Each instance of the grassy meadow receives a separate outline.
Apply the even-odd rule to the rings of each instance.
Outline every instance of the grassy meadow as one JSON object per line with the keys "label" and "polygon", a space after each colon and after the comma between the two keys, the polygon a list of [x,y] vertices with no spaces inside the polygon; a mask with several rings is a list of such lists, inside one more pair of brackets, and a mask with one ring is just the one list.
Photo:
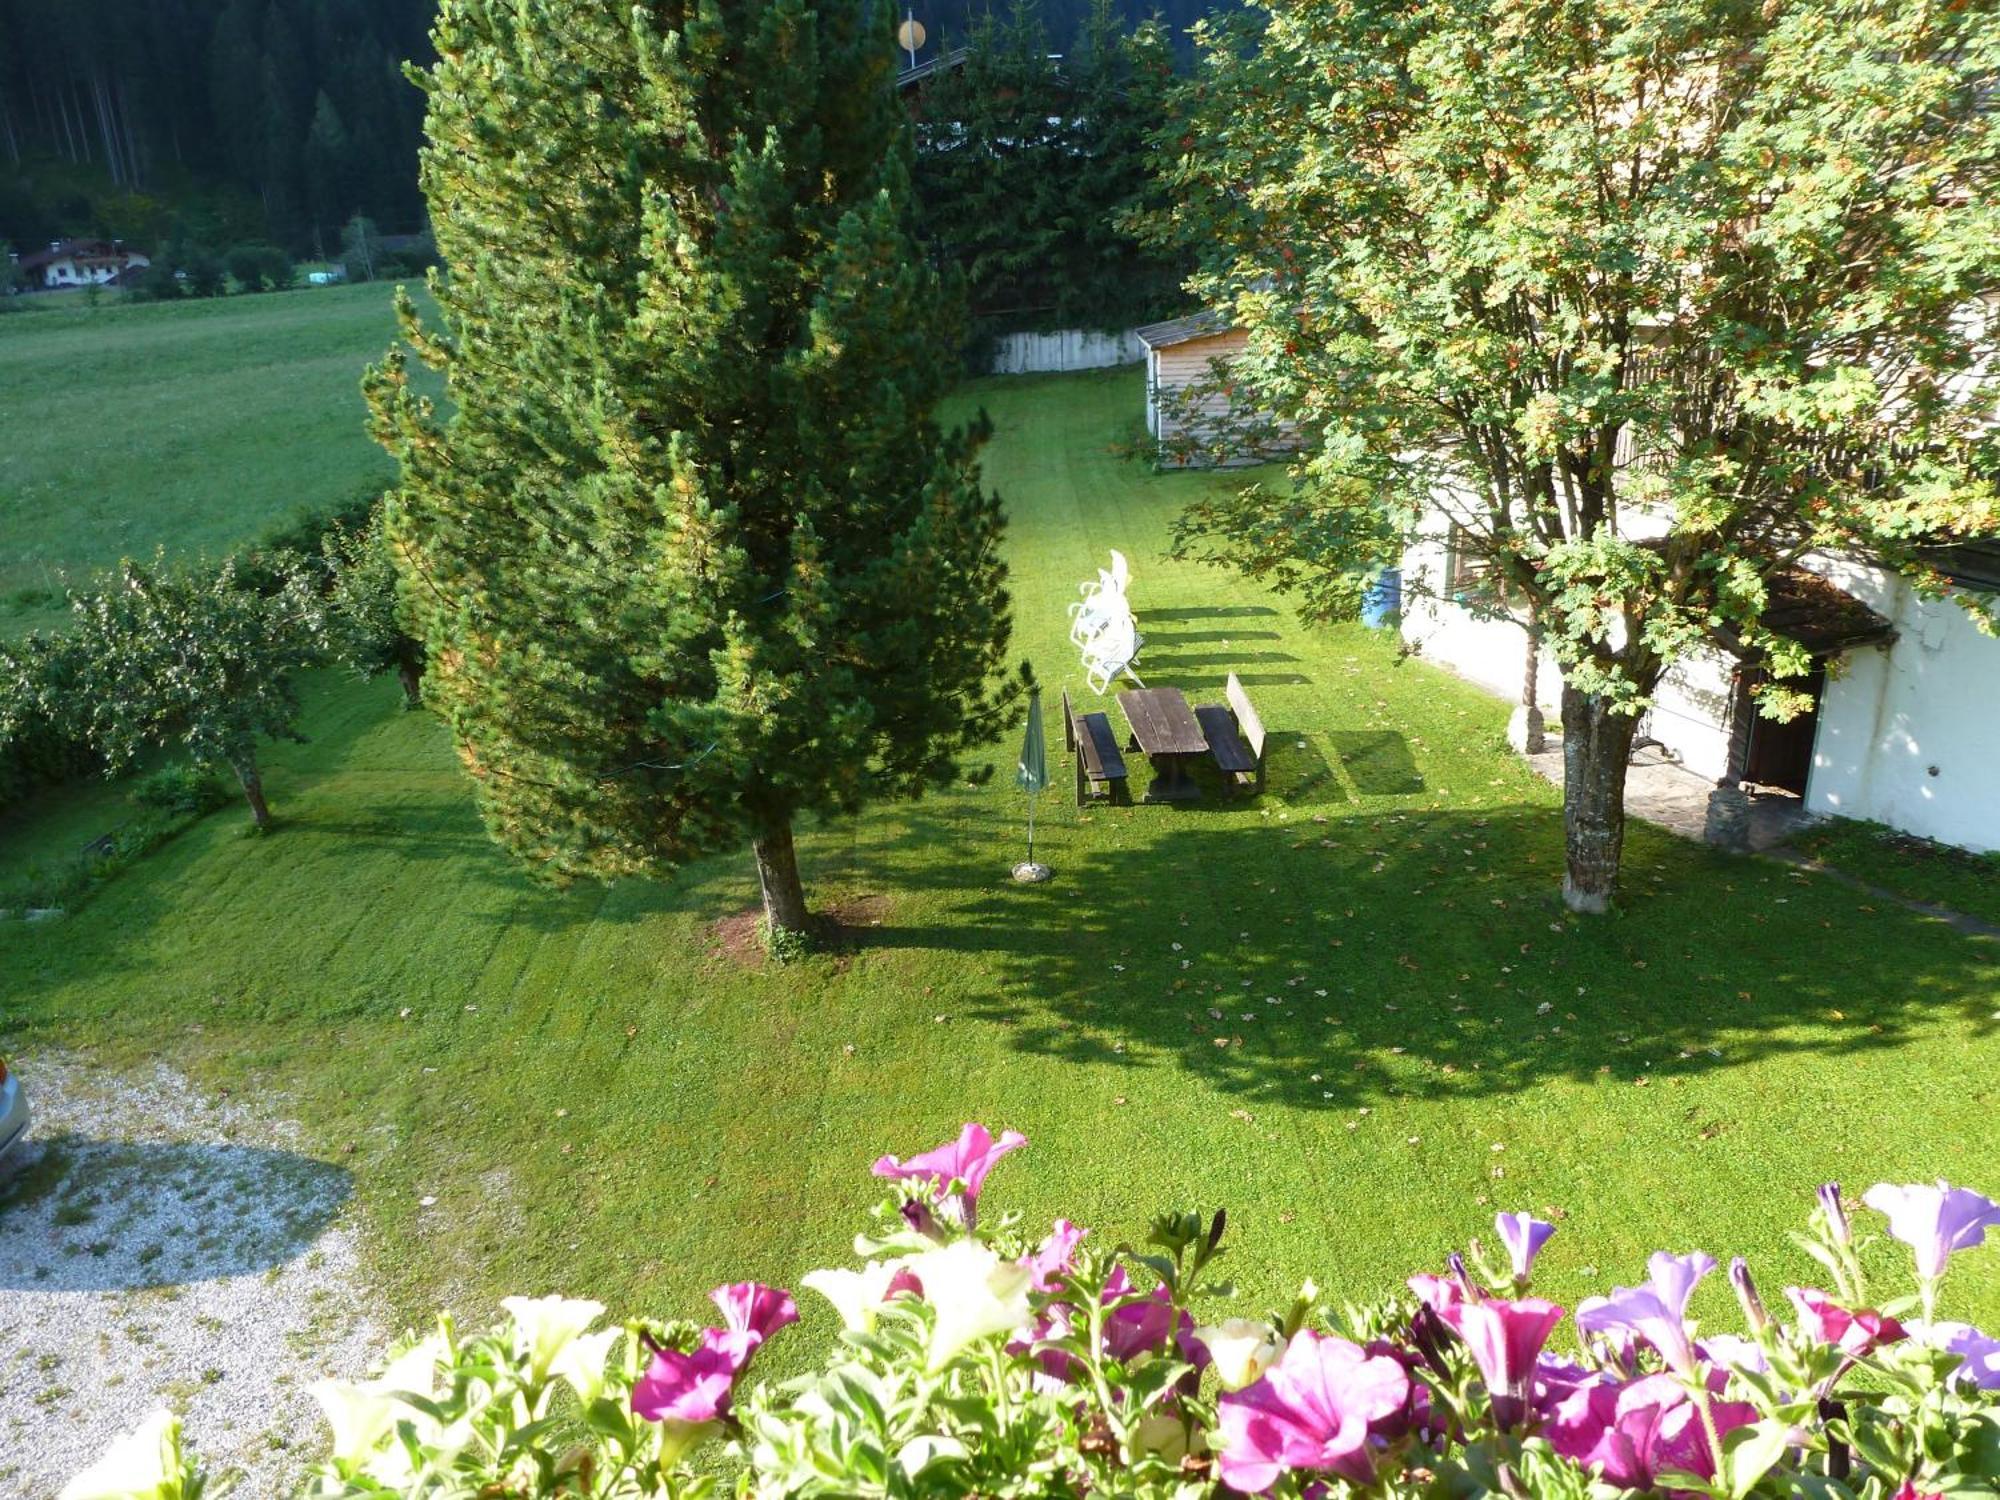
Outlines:
{"label": "grassy meadow", "polygon": [[362,435],[361,369],[395,337],[390,285],[376,283],[167,304],[130,305],[109,294],[94,307],[79,295],[27,298],[21,310],[0,318],[0,632],[12,634],[61,620],[61,583],[155,548],[220,555],[301,509],[318,509],[382,485],[393,473],[392,461]]}
{"label": "grassy meadow", "polygon": [[[212,814],[57,923],[0,923],[0,1048],[79,1050],[108,1065],[163,1056],[208,1086],[275,1100],[311,1154],[347,1170],[381,1286],[404,1318],[445,1300],[481,1316],[502,1293],[565,1290],[660,1315],[692,1313],[706,1287],[752,1274],[787,1283],[841,1255],[875,1193],[869,1161],[930,1146],[973,1117],[1032,1139],[989,1183],[988,1211],[1021,1210],[1030,1229],[1064,1213],[1116,1240],[1168,1204],[1230,1208],[1236,1281],[1258,1305],[1310,1272],[1337,1295],[1379,1294],[1488,1226],[1496,1207],[1557,1211],[1565,1227],[1542,1263],[1566,1300],[1636,1279],[1651,1249],[1748,1251],[1770,1287],[1813,1271],[1785,1241],[1819,1181],[1948,1178],[1999,1190],[2000,977],[1994,948],[1819,877],[1633,830],[1621,913],[1579,923],[1555,901],[1562,832],[1557,796],[1504,748],[1505,706],[1358,628],[1304,630],[1281,600],[1221,573],[1163,560],[1171,517],[1215,475],[1157,475],[1115,451],[1140,415],[1141,377],[1119,373],[982,382],[966,393],[997,421],[986,472],[1008,502],[1018,647],[1046,685],[1086,699],[1063,608],[1110,546],[1132,558],[1147,678],[1210,702],[1236,669],[1272,730],[1271,786],[1262,799],[1076,811],[1063,759],[1041,808],[1039,852],[1058,872],[1046,887],[1016,888],[1023,802],[1007,785],[1014,743],[993,747],[996,781],[803,832],[800,853],[811,899],[849,924],[847,950],[782,969],[760,963],[749,936],[756,884],[746,854],[716,856],[671,885],[541,888],[488,844],[441,724],[399,708],[397,687],[327,674],[311,686],[307,744],[274,746],[265,778],[280,830],[248,839],[239,808]],[[147,362],[211,363],[222,391],[163,393],[119,427],[71,426],[72,455],[29,423],[41,474],[89,475],[89,503],[24,518],[21,457],[9,453],[6,534],[74,567],[128,545],[216,546],[302,497],[381,473],[358,424],[352,376],[382,339],[378,291],[278,297],[208,308],[104,312],[101,325],[0,326],[0,359],[21,360],[21,337],[145,396]],[[118,815],[117,789],[81,787],[0,828],[17,862],[79,846]],[[2000,1315],[2000,1256],[1970,1257],[1946,1293],[1951,1316]],[[233,364],[242,347],[295,353],[302,370]],[[1719,1319],[1728,1296],[1718,1277],[1697,1308]]]}

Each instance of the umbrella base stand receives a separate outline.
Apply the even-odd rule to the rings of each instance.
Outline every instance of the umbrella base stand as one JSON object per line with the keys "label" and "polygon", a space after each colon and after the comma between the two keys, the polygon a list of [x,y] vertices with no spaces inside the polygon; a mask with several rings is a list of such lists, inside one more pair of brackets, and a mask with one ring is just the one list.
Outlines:
{"label": "umbrella base stand", "polygon": [[1025,861],[1014,865],[1012,872],[1013,878],[1020,883],[1037,883],[1044,882],[1052,878],[1053,871],[1049,866],[1033,861]]}

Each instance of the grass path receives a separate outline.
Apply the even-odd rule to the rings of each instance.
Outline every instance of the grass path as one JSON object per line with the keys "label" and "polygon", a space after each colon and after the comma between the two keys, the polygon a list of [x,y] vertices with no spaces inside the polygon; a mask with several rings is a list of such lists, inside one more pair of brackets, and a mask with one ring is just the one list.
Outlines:
{"label": "grass path", "polygon": [[[1623,914],[1578,924],[1554,901],[1561,837],[1555,795],[1503,749],[1505,707],[1359,629],[1304,631],[1281,602],[1222,575],[1161,560],[1169,520],[1206,476],[1154,476],[1111,451],[1140,410],[1139,377],[1126,373],[984,384],[997,427],[988,474],[1009,502],[1019,641],[1047,687],[1082,692],[1062,608],[1108,546],[1132,557],[1148,678],[1208,697],[1236,665],[1274,733],[1271,792],[1258,802],[1075,812],[1059,793],[1043,799],[1041,853],[1059,874],[1046,888],[1014,888],[1022,809],[1004,779],[809,833],[800,846],[811,898],[870,921],[855,952],[778,972],[744,965],[726,939],[755,892],[747,857],[711,860],[673,886],[538,890],[486,843],[440,726],[397,709],[394,685],[332,682],[315,695],[308,746],[278,748],[267,781],[282,831],[246,840],[234,811],[209,818],[60,924],[0,926],[0,1046],[84,1046],[109,1059],[159,1054],[232,1091],[283,1090],[313,1152],[351,1168],[395,1311],[414,1318],[443,1296],[476,1313],[505,1291],[566,1290],[661,1314],[686,1314],[718,1280],[755,1274],[788,1282],[840,1253],[874,1194],[865,1166],[878,1152],[922,1149],[973,1117],[1031,1136],[988,1191],[1037,1227],[1060,1211],[1118,1237],[1170,1204],[1228,1205],[1238,1238],[1232,1274],[1259,1303],[1309,1271],[1339,1294],[1376,1294],[1486,1226],[1495,1207],[1559,1208],[1568,1223],[1543,1263],[1565,1299],[1633,1279],[1652,1248],[1749,1251],[1774,1286],[1811,1271],[1782,1241],[1820,1181],[1941,1176],[1999,1190],[2000,989],[1990,950],[1828,881],[1634,831]],[[2000,1315],[2000,1257],[1985,1256],[1948,1292],[1953,1315]]]}

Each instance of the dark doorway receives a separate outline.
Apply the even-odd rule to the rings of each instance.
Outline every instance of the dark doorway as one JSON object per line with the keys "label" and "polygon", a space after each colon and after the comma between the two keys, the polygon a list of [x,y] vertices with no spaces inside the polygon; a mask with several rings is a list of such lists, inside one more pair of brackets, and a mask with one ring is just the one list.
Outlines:
{"label": "dark doorway", "polygon": [[1760,670],[1747,670],[1742,674],[1737,708],[1747,729],[1740,780],[1804,795],[1812,767],[1814,747],[1826,682],[1825,662],[1815,661],[1810,671],[1801,677],[1782,679],[1784,686],[1801,688],[1812,695],[1812,708],[1783,724],[1760,715],[1751,694],[1755,688],[1772,679]]}

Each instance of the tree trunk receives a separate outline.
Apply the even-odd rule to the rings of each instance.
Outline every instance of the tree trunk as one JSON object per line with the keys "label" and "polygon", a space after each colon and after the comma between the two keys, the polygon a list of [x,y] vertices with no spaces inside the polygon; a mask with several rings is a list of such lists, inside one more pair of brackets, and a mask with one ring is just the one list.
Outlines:
{"label": "tree trunk", "polygon": [[1546,749],[1545,723],[1539,704],[1539,660],[1542,643],[1542,629],[1531,612],[1527,630],[1527,641],[1522,700],[1524,719],[1526,754],[1539,754]]}
{"label": "tree trunk", "polygon": [[396,671],[405,695],[404,707],[409,711],[422,707],[421,686],[423,668],[421,662],[405,657],[399,660]]}
{"label": "tree trunk", "polygon": [[1614,712],[1607,698],[1587,696],[1565,683],[1562,700],[1566,866],[1562,897],[1569,910],[1580,913],[1608,912],[1615,892],[1625,826],[1624,789],[1637,718],[1634,714]]}
{"label": "tree trunk", "polygon": [[260,773],[254,761],[246,760],[233,765],[251,811],[254,823],[260,829],[268,829],[271,824],[271,817],[263,792]]}
{"label": "tree trunk", "polygon": [[808,918],[789,818],[780,816],[767,819],[753,845],[765,912],[773,941],[787,932],[804,932]]}

